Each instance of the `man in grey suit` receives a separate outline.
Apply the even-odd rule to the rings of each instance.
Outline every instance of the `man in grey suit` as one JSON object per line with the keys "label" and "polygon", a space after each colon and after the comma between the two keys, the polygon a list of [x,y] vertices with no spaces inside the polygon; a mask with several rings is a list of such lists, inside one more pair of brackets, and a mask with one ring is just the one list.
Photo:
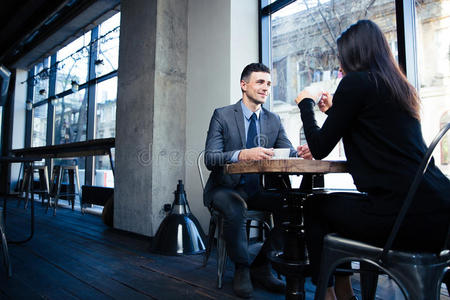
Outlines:
{"label": "man in grey suit", "polygon": [[[246,66],[242,72],[240,84],[242,92],[242,99],[235,104],[216,109],[211,119],[206,142],[205,161],[207,168],[212,171],[205,188],[204,195],[204,201],[205,205],[221,212],[224,217],[224,237],[226,242],[228,255],[235,264],[235,272],[233,282],[233,290],[240,297],[248,298],[252,296],[253,288],[250,278],[262,285],[272,292],[284,292],[285,286],[284,282],[273,276],[267,256],[268,252],[273,249],[274,245],[281,246],[283,242],[283,235],[280,226],[288,214],[283,209],[281,194],[265,191],[260,187],[258,175],[233,175],[225,174],[223,168],[225,164],[239,161],[269,159],[274,155],[273,148],[291,148],[290,156],[298,156],[311,159],[312,157],[307,146],[299,146],[296,151],[287,137],[278,115],[271,112],[262,107],[269,95],[271,82],[270,70],[264,64],[254,63]],[[247,208],[273,212],[275,225],[269,237],[262,246],[261,250],[250,266],[248,251],[248,243],[246,233],[246,218]]]}

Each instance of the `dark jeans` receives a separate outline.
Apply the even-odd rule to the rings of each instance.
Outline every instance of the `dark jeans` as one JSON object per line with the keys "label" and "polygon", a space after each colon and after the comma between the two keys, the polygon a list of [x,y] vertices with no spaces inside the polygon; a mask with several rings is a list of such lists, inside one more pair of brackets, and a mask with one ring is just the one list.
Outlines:
{"label": "dark jeans", "polygon": [[275,225],[269,236],[264,243],[258,256],[258,259],[262,257],[267,258],[267,253],[272,250],[277,249],[281,250],[284,244],[284,235],[281,226],[282,222],[287,218],[287,211],[282,208],[282,201],[281,194],[277,192],[260,190],[250,198],[241,186],[235,189],[219,187],[211,191],[212,199],[212,207],[222,213],[224,217],[224,237],[227,247],[227,253],[231,260],[236,264],[249,265],[248,243],[246,231],[246,223],[247,209],[266,211],[273,213],[274,221]]}
{"label": "dark jeans", "polygon": [[[390,215],[386,216],[367,213],[364,208],[369,196],[363,194],[349,193],[333,193],[325,195],[315,195],[306,200],[304,213],[305,219],[306,240],[312,271],[312,282],[317,285],[321,260],[324,236],[329,233],[337,233],[342,236],[383,247],[397,217]],[[449,221],[448,214],[444,212],[443,213],[416,215],[406,217],[394,243],[393,248],[410,250],[437,252],[443,247],[448,228]],[[331,280],[329,286],[333,284]]]}

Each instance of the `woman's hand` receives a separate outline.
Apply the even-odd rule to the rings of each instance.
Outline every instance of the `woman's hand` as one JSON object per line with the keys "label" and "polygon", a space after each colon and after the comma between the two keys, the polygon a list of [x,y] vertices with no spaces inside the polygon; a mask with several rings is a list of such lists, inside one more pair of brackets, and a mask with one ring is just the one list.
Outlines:
{"label": "woman's hand", "polygon": [[306,89],[305,89],[301,91],[295,100],[296,104],[298,105],[303,99],[308,98],[314,99],[314,97],[310,91]]}
{"label": "woman's hand", "polygon": [[305,145],[298,146],[297,149],[297,156],[300,157],[304,159],[311,160],[313,159],[313,157],[311,153],[307,144],[303,144]]}
{"label": "woman's hand", "polygon": [[319,110],[325,113],[332,105],[332,96],[327,92],[323,92],[321,98],[318,103]]}

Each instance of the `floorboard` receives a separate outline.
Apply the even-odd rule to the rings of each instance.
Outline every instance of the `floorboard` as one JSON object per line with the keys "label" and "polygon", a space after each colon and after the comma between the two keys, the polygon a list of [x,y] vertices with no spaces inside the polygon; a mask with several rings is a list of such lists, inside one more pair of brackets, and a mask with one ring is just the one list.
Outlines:
{"label": "floorboard", "polygon": [[[231,288],[233,266],[228,263],[224,279],[224,288],[216,289],[216,254],[213,252],[207,266],[202,268],[202,255],[176,256],[159,255],[151,252],[151,240],[146,237],[109,228],[102,223],[101,216],[86,214],[59,207],[55,217],[50,210],[46,215],[44,207],[35,202],[35,237],[30,241],[21,245],[9,244],[13,273],[13,278],[7,278],[4,268],[0,266],[0,299],[169,299],[236,299]],[[7,211],[7,235],[9,239],[21,239],[29,234],[30,207],[24,211],[23,206],[17,207],[17,200],[9,200]],[[401,293],[387,277],[380,277],[377,299],[397,300],[403,298]],[[256,286],[253,299],[284,299],[284,295],[272,294]],[[305,287],[307,300],[314,298],[314,287],[308,279]],[[355,275],[352,279],[356,294],[359,290],[359,278]],[[251,247],[251,253],[257,253],[259,245],[255,244]],[[450,300],[445,289],[440,299]]]}

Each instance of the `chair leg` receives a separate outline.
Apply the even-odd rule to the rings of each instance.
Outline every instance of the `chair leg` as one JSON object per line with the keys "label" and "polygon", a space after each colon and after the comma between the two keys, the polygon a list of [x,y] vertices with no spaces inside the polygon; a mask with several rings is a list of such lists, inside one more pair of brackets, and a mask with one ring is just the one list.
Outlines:
{"label": "chair leg", "polygon": [[246,230],[247,240],[251,239],[250,238],[251,223],[252,221],[251,219],[247,219],[246,224]]}
{"label": "chair leg", "polygon": [[216,222],[215,217],[211,216],[210,224],[209,225],[208,238],[205,252],[203,260],[203,267],[205,267],[206,266],[209,259],[211,253],[212,245],[214,242],[214,237],[216,229]]}
{"label": "chair leg", "polygon": [[316,288],[315,296],[314,300],[321,300],[325,299],[326,294],[328,286],[328,280],[332,275],[334,268],[328,268],[329,266],[324,264],[323,260],[321,263],[319,279],[318,280],[318,284]]}
{"label": "chair leg", "polygon": [[258,238],[259,242],[264,242],[264,223],[265,223],[264,221],[260,221],[259,223],[258,221]]}
{"label": "chair leg", "polygon": [[3,213],[4,212],[0,211],[0,233],[2,246],[3,258],[4,265],[6,269],[7,273],[7,276],[10,278],[12,275],[12,270],[10,260],[6,236],[4,230],[3,217]]}
{"label": "chair leg", "polygon": [[26,167],[25,170],[29,170],[25,173],[24,172],[24,176],[28,176],[27,177],[26,185],[24,186],[25,190],[25,200],[24,209],[27,209],[29,200],[29,196],[31,201],[34,201],[34,194],[30,193],[30,192],[32,189],[34,182],[33,170],[29,167]]}
{"label": "chair leg", "polygon": [[429,266],[411,265],[398,265],[390,267],[391,276],[397,283],[407,299],[416,300],[439,300],[441,284],[441,277],[446,267],[441,265],[437,265],[430,268]]}
{"label": "chair leg", "polygon": [[[80,202],[80,208],[82,213],[84,213],[82,201],[82,192],[80,184],[78,168],[78,166],[76,166],[75,171],[75,176],[77,192]],[[75,199],[74,197],[74,201],[75,203]]]}
{"label": "chair leg", "polygon": [[56,209],[58,205],[58,201],[59,199],[58,195],[57,195],[54,200],[53,207],[53,216],[56,216]]}
{"label": "chair leg", "polygon": [[266,222],[264,222],[262,223],[263,231],[265,231],[265,236],[266,238],[269,237],[271,229],[270,225]]}
{"label": "chair leg", "polygon": [[450,294],[450,269],[447,269],[447,271],[444,276],[443,283],[445,283],[448,293]]}
{"label": "chair leg", "polygon": [[362,262],[360,262],[360,267],[361,271],[360,275],[361,281],[361,294],[362,300],[371,300],[375,299],[376,292],[378,280],[378,269],[374,266],[373,265]]}
{"label": "chair leg", "polygon": [[56,209],[58,205],[58,202],[61,189],[61,183],[63,179],[62,177],[63,175],[63,169],[61,166],[58,171],[59,172],[59,176],[57,182],[57,187],[56,196],[54,202],[54,209],[53,214],[55,217],[56,213]]}
{"label": "chair leg", "polygon": [[[68,169],[67,171],[68,173],[69,183],[67,187],[67,192],[71,194],[73,194],[73,196],[67,196],[68,203],[71,204],[72,210],[72,211],[74,210],[75,194],[75,187],[74,170],[72,169]],[[73,187],[73,191],[72,189]]]}
{"label": "chair leg", "polygon": [[222,288],[223,282],[223,276],[227,258],[226,249],[226,245],[225,241],[223,237],[223,219],[219,217],[218,224],[218,246],[217,244],[218,259],[217,264],[218,262],[217,269],[217,285],[219,289]]}
{"label": "chair leg", "polygon": [[47,214],[49,207],[53,206],[52,205],[51,201],[52,197],[49,195],[47,195],[47,199],[48,199],[45,211],[46,215]]}
{"label": "chair leg", "polygon": [[328,282],[337,266],[336,262],[340,256],[340,254],[333,250],[328,248],[326,239],[325,238],[324,245],[320,265],[320,271],[316,290],[315,295],[315,300],[321,300],[325,299],[326,294],[328,286]]}

